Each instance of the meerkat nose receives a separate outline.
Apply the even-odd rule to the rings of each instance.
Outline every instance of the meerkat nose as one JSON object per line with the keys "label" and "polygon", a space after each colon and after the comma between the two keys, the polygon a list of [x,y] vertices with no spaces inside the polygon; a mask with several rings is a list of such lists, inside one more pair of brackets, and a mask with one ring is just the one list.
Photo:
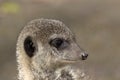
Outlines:
{"label": "meerkat nose", "polygon": [[82,56],[82,60],[86,60],[88,56],[88,54],[84,52],[83,54],[82,52],[81,58]]}

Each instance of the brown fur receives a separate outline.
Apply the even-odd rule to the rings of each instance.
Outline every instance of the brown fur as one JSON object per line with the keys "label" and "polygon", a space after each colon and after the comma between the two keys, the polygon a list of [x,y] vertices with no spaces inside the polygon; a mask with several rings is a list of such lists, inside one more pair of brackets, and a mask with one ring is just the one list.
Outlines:
{"label": "brown fur", "polygon": [[[16,51],[17,55],[18,69],[19,73],[18,76],[19,80],[87,80],[88,76],[85,76],[83,72],[81,70],[73,68],[72,66],[76,63],[81,61],[81,56],[84,52],[85,53],[76,43],[74,35],[66,25],[61,22],[57,20],[47,19],[38,19],[32,21],[25,26],[21,32],[18,38]],[[51,47],[48,42],[50,39],[59,38],[57,37],[67,40],[71,41],[70,42],[69,48],[66,49],[62,51],[59,51],[54,48],[51,48]],[[33,57],[29,57],[26,53],[24,49],[24,41],[27,36],[31,36],[33,41],[36,43],[37,50],[36,51]]]}

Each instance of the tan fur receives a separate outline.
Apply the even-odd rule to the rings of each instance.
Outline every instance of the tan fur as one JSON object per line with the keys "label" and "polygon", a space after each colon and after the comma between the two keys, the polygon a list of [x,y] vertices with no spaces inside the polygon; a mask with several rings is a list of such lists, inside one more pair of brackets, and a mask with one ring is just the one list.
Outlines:
{"label": "tan fur", "polygon": [[[32,21],[25,26],[21,32],[18,38],[16,52],[17,54],[18,70],[19,71],[18,76],[19,80],[88,80],[88,76],[85,76],[84,72],[78,69],[76,69],[73,67],[71,67],[75,65],[74,64],[81,61],[81,56],[84,52],[77,44],[74,38],[74,35],[68,27],[61,22],[57,20],[47,19],[38,19]],[[58,51],[50,46],[47,42],[51,39],[57,38],[58,37],[63,38],[66,40],[70,40],[71,45],[70,46],[69,48],[63,51]],[[36,51],[34,56],[30,58],[26,53],[24,49],[24,41],[27,36],[31,36],[33,39],[33,40],[37,45],[37,51]]]}

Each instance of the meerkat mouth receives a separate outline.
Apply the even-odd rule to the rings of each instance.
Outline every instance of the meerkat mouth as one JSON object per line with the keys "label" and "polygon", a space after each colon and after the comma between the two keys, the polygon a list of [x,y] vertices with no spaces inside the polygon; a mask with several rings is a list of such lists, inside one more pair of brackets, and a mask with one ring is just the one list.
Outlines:
{"label": "meerkat mouth", "polygon": [[66,63],[75,63],[80,62],[80,60],[76,60],[64,59],[65,60],[61,60],[61,62]]}

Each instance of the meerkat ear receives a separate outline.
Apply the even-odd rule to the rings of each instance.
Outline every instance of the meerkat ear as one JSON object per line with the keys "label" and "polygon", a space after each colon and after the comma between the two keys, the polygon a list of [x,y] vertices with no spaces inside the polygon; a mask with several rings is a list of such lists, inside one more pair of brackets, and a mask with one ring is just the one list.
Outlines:
{"label": "meerkat ear", "polygon": [[24,44],[24,48],[26,53],[29,57],[33,57],[34,55],[34,53],[36,49],[35,44],[33,42],[31,37],[29,36],[25,39]]}

